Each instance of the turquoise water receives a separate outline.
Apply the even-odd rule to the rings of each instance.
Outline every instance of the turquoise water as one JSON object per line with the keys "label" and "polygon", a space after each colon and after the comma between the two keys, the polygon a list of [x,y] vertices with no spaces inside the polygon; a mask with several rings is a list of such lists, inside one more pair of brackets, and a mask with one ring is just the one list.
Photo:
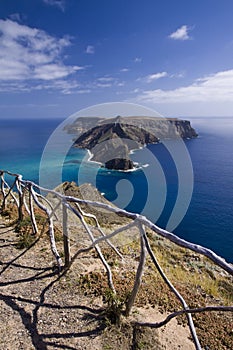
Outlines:
{"label": "turquoise water", "polygon": [[[185,141],[186,146],[191,157],[194,173],[194,189],[190,205],[187,212],[182,221],[174,231],[177,235],[191,241],[208,247],[229,261],[233,262],[233,153],[232,141],[233,131],[233,118],[196,118],[191,120],[192,124],[199,133],[199,138]],[[157,222],[160,226],[165,227],[174,207],[179,188],[177,169],[171,156],[163,144],[157,144],[133,153],[131,158],[142,166],[139,170],[128,173],[112,171],[101,168],[98,164],[87,162],[85,151],[71,148],[64,162],[62,172],[62,180],[93,183],[111,201],[128,210],[145,214],[152,221]],[[25,179],[28,179],[39,182],[39,167],[42,153],[47,140],[61,120],[1,120],[0,137],[0,168],[21,173]],[[55,144],[46,167],[47,174],[46,178],[48,187],[54,186],[54,176],[61,162],[60,151],[63,142],[67,143],[66,137],[71,142],[71,136],[66,135],[58,148]],[[164,178],[155,173],[152,164],[153,158],[157,160],[163,170]],[[154,185],[160,195],[156,198],[148,199],[154,191]],[[166,185],[166,192],[163,188],[164,180]]]}

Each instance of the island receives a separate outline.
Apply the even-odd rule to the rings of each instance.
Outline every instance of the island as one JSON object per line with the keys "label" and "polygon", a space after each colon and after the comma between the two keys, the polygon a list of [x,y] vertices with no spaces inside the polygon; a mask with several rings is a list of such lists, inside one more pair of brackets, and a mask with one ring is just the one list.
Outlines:
{"label": "island", "polygon": [[90,160],[101,163],[105,168],[117,170],[122,170],[126,171],[134,169],[135,165],[130,158],[130,151],[140,149],[146,145],[158,143],[166,139],[187,139],[196,138],[198,135],[188,120],[183,120],[176,118],[162,118],[142,116],[132,116],[126,117],[118,116],[114,118],[92,117],[79,117],[71,124],[66,126],[65,130],[69,133],[74,135],[74,141],[73,146],[79,148],[86,149],[91,153]]}

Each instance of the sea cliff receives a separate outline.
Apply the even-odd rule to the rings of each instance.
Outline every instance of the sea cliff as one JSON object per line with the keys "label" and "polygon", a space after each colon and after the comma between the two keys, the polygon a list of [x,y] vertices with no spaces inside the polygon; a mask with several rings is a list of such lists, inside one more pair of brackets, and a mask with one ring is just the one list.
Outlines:
{"label": "sea cliff", "polygon": [[74,147],[88,149],[92,154],[92,160],[102,163],[106,168],[118,170],[129,170],[135,167],[129,156],[130,151],[134,149],[138,149],[145,145],[159,142],[165,139],[194,138],[198,136],[196,132],[192,127],[189,121],[175,118],[163,118],[147,117],[143,116],[139,117],[124,117],[118,116],[115,118],[88,117],[80,117],[73,123],[65,128],[67,132],[75,135]]}

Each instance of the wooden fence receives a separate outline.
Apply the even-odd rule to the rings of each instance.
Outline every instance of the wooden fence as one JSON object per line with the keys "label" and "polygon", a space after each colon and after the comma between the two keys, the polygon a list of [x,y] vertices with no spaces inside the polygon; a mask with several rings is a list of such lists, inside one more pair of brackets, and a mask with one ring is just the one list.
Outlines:
{"label": "wooden fence", "polygon": [[[202,308],[190,309],[183,297],[168,278],[161,267],[152,249],[146,232],[146,228],[150,228],[155,234],[164,237],[179,246],[188,249],[205,256],[233,276],[233,266],[209,249],[199,245],[191,243],[180,238],[174,234],[158,227],[144,216],[126,211],[101,202],[96,202],[92,201],[65,195],[50,189],[44,188],[30,181],[24,180],[20,174],[15,174],[4,170],[0,170],[0,192],[2,198],[0,208],[0,213],[6,208],[9,200],[13,201],[17,207],[18,215],[18,223],[23,220],[25,211],[29,215],[33,232],[36,236],[38,232],[38,226],[35,213],[36,206],[45,213],[48,222],[51,250],[56,260],[59,270],[69,268],[74,260],[82,253],[95,248],[99,257],[103,264],[107,275],[109,288],[116,294],[111,268],[104,256],[99,244],[105,242],[122,258],[121,254],[113,244],[110,239],[129,229],[134,227],[140,232],[140,257],[133,287],[129,298],[126,304],[125,315],[128,316],[131,310],[140,286],[146,259],[146,254],[148,253],[154,265],[164,281],[175,295],[182,306],[182,310],[171,313],[164,321],[157,323],[139,323],[142,325],[158,328],[166,324],[173,318],[182,314],[186,314],[191,334],[196,348],[200,350],[201,348],[196,332],[192,317],[192,313],[198,313],[208,311],[233,311],[233,307],[229,306],[209,306]],[[130,220],[125,224],[106,235],[102,229],[95,215],[85,212],[81,209],[81,205],[87,205],[91,207],[117,214]],[[90,241],[89,246],[78,250],[71,257],[68,224],[68,211],[72,212],[77,218],[82,225]],[[54,218],[58,210],[62,210],[62,227],[64,254],[65,261],[63,263],[57,248],[54,232]],[[55,205],[45,197],[50,193],[59,201]],[[95,227],[87,222],[86,218],[91,218],[95,223]],[[93,229],[98,230],[99,236],[94,235]],[[6,179],[11,177],[12,181]]]}

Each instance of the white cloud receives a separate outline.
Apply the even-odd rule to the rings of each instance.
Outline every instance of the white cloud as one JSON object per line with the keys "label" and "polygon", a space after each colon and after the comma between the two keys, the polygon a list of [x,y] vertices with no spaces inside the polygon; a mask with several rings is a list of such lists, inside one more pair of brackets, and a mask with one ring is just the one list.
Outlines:
{"label": "white cloud", "polygon": [[96,85],[94,86],[101,88],[107,88],[112,87],[112,84],[110,83],[96,83]]}
{"label": "white cloud", "polygon": [[164,71],[165,72],[160,72],[149,75],[144,78],[144,80],[148,83],[150,83],[154,81],[168,76],[168,73]]}
{"label": "white cloud", "polygon": [[97,79],[98,81],[106,83],[104,82],[111,82],[115,80],[113,77],[101,77]]}
{"label": "white cloud", "polygon": [[142,62],[142,58],[140,57],[136,57],[134,60],[135,63],[141,63]]}
{"label": "white cloud", "polygon": [[185,72],[181,72],[179,73],[175,73],[170,75],[170,78],[184,78],[185,76]]}
{"label": "white cloud", "polygon": [[104,88],[117,87],[121,87],[125,86],[125,82],[118,79],[119,78],[108,76],[104,76],[96,79],[95,81],[91,82],[90,86],[86,85],[89,87],[94,88]]}
{"label": "white cloud", "polygon": [[50,80],[63,78],[70,74],[74,73],[76,71],[81,69],[80,67],[72,66],[73,67],[60,66],[58,70],[57,68],[58,68],[57,64],[49,64],[47,65],[43,65],[35,68],[34,72],[35,76],[35,78],[45,80]]}
{"label": "white cloud", "polygon": [[4,83],[4,87],[6,90],[8,82],[10,89],[13,85],[10,83],[18,81],[19,87],[27,83],[30,86],[35,85],[35,81],[39,80],[44,81],[55,81],[55,80],[68,77],[83,67],[67,65],[63,62],[62,51],[71,44],[69,37],[56,38],[39,29],[29,27],[18,23],[8,19],[9,20],[0,20],[0,84]]}
{"label": "white cloud", "polygon": [[0,83],[0,92],[29,92],[30,90],[29,86],[26,84],[22,82],[17,81],[5,82],[4,81]]}
{"label": "white cloud", "polygon": [[231,70],[223,71],[198,79],[192,84],[188,86],[182,87],[177,88],[172,90],[163,90],[159,89],[153,90],[149,90],[145,91],[136,97],[136,100],[141,102],[156,103],[165,103],[167,104],[172,103],[176,104],[181,103],[191,103],[196,102],[213,103],[218,102],[222,103],[227,102],[233,102],[233,69]]}
{"label": "white cloud", "polygon": [[161,72],[155,73],[142,77],[140,77],[135,81],[138,81],[146,83],[152,83],[154,81],[158,80],[162,78],[168,77],[169,78],[182,78],[186,75],[182,72],[180,73],[169,74],[165,71]]}
{"label": "white cloud", "polygon": [[46,5],[53,6],[57,7],[58,8],[62,11],[64,12],[65,10],[65,0],[43,0],[43,1]]}
{"label": "white cloud", "polygon": [[52,90],[56,89],[61,91],[64,94],[69,94],[75,90],[75,93],[77,89],[80,88],[79,84],[75,81],[69,81],[61,79],[58,80],[52,81],[47,81],[46,83],[34,85],[33,88],[35,90]]}
{"label": "white cloud", "polygon": [[120,69],[120,72],[128,72],[129,70],[129,68],[124,68]]}
{"label": "white cloud", "polygon": [[94,46],[90,45],[88,45],[85,52],[88,54],[94,54],[95,53],[95,49]]}
{"label": "white cloud", "polygon": [[91,90],[89,89],[79,89],[81,90],[77,90],[77,94],[87,94],[91,93]]}
{"label": "white cloud", "polygon": [[188,40],[190,39],[189,32],[192,29],[187,26],[188,25],[183,25],[174,32],[169,35],[169,38],[176,40],[180,40],[185,41],[183,40]]}

